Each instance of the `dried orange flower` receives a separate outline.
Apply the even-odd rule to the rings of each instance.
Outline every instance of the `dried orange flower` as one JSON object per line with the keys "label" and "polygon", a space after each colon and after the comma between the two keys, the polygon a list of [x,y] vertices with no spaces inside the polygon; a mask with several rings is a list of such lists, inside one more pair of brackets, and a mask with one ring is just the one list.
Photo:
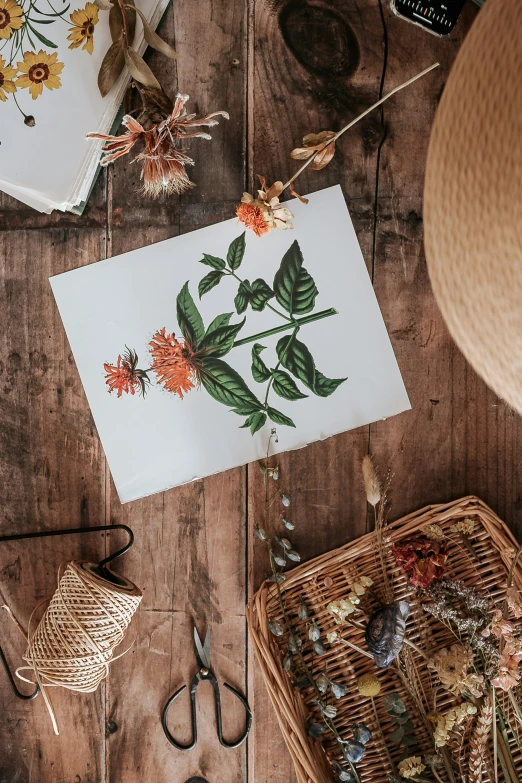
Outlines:
{"label": "dried orange flower", "polygon": [[194,129],[204,126],[210,127],[218,124],[216,117],[221,116],[228,119],[229,115],[223,111],[218,111],[198,119],[195,114],[186,114],[185,105],[190,96],[178,94],[172,113],[165,119],[147,129],[140,122],[126,114],[121,123],[129,130],[124,135],[116,136],[94,133],[87,134],[87,138],[100,139],[106,142],[102,150],[104,157],[100,165],[107,165],[130,152],[138,142],[144,143],[144,150],[134,159],[143,162],[142,178],[144,194],[155,198],[161,195],[180,194],[194,186],[187,174],[185,166],[194,164],[194,160],[178,147],[183,140],[191,138],[212,139],[207,132]]}
{"label": "dried orange flower", "polygon": [[166,390],[177,394],[181,398],[198,383],[198,368],[196,355],[187,341],[176,339],[174,333],[166,335],[166,328],[164,327],[157,332],[149,343],[153,360],[152,369],[158,377],[159,382],[164,384]]}
{"label": "dried orange flower", "polygon": [[138,358],[136,352],[127,348],[123,356],[119,355],[115,366],[104,362],[104,367],[106,374],[106,383],[109,388],[109,393],[116,390],[118,399],[124,393],[133,395],[137,392],[145,397],[146,390],[146,386],[149,382],[147,371],[141,370],[137,368]]}
{"label": "dried orange flower", "polygon": [[280,204],[279,197],[283,191],[283,183],[279,180],[270,187],[267,186],[265,177],[259,175],[261,186],[257,199],[245,192],[236,210],[237,217],[242,223],[259,237],[269,232],[274,228],[285,229],[293,228],[291,221],[294,216],[290,210]]}

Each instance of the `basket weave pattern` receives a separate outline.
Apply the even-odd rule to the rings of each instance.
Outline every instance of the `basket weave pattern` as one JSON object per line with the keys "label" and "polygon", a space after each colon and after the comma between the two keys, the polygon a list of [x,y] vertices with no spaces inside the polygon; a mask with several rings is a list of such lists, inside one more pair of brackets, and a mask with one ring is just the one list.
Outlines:
{"label": "basket weave pattern", "polygon": [[[258,661],[287,746],[293,759],[299,783],[332,783],[333,775],[328,757],[341,761],[336,741],[321,743],[307,736],[306,719],[310,712],[318,716],[317,709],[311,703],[316,696],[313,688],[297,689],[282,663],[285,650],[284,636],[276,639],[267,626],[270,620],[282,620],[276,585],[266,581],[247,606],[247,619]],[[449,504],[427,507],[389,525],[386,534],[391,542],[396,543],[418,533],[429,524],[436,523],[447,533],[450,526],[467,517],[474,518],[475,528],[471,541],[477,557],[472,557],[463,545],[451,543],[447,575],[481,591],[491,600],[502,600],[506,585],[506,577],[518,544],[504,523],[479,498],[467,497]],[[308,653],[307,666],[313,665],[314,675],[326,670],[328,676],[349,686],[348,695],[334,702],[338,709],[335,725],[343,739],[351,738],[351,724],[363,721],[374,733],[358,771],[362,782],[385,783],[390,767],[369,699],[360,696],[354,679],[365,673],[378,674],[382,689],[375,702],[385,737],[394,730],[383,706],[383,694],[398,693],[410,712],[422,753],[433,753],[433,742],[428,728],[424,724],[412,698],[394,669],[378,670],[372,660],[340,642],[325,643],[328,652],[312,662]],[[381,581],[375,534],[370,533],[338,549],[321,556],[290,571],[280,587],[288,614],[304,638],[306,623],[297,620],[297,610],[300,597],[304,599],[315,617],[324,637],[327,632],[339,629],[326,609],[328,602],[346,597],[357,577],[363,574],[373,579],[377,590]],[[455,638],[448,629],[424,611],[404,574],[389,557],[387,565],[395,599],[408,599],[412,610],[405,635],[427,653],[455,644]],[[407,657],[413,658],[421,675],[419,684],[424,703],[432,703],[436,680],[419,654],[408,647]],[[437,711],[441,712],[458,703],[458,699],[439,687],[436,692]],[[364,633],[352,627],[342,626],[342,637],[365,650]],[[511,735],[510,744],[516,769],[522,780],[522,754]],[[395,763],[399,760],[403,747],[387,742]],[[513,577],[515,585],[522,590],[522,571],[518,566]],[[371,598],[365,605],[371,613],[379,604]],[[483,783],[490,779],[485,769]],[[359,612],[355,619],[365,619]],[[439,774],[446,781],[443,769]]]}

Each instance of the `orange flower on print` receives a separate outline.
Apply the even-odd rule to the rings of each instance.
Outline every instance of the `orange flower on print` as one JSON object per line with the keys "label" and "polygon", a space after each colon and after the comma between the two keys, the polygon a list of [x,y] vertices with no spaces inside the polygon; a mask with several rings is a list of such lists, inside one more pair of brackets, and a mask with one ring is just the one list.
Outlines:
{"label": "orange flower on print", "polygon": [[117,391],[117,397],[120,398],[123,393],[134,395],[136,392],[144,397],[146,392],[146,386],[149,382],[147,371],[141,370],[137,368],[138,358],[136,352],[127,348],[123,355],[118,356],[116,366],[104,362],[104,369],[106,373],[105,380],[110,392]]}
{"label": "orange flower on print", "polygon": [[149,344],[153,360],[152,369],[156,374],[160,383],[164,384],[166,390],[177,394],[181,398],[198,383],[198,366],[195,352],[186,340],[178,340],[173,333],[168,335],[164,326],[160,331],[156,332]]}
{"label": "orange flower on print", "polygon": [[79,48],[83,44],[82,48],[90,54],[93,54],[94,44],[94,29],[99,20],[99,15],[97,6],[93,2],[88,2],[84,9],[79,9],[72,12],[70,19],[74,26],[69,29],[70,34],[67,39],[71,41],[69,49]]}
{"label": "orange flower on print", "polygon": [[61,88],[61,82],[59,75],[64,68],[64,64],[57,61],[58,56],[56,52],[50,55],[41,49],[37,54],[29,51],[25,52],[23,62],[18,62],[18,69],[21,73],[16,82],[16,86],[22,88],[28,88],[33,100],[42,94],[44,84],[50,90]]}

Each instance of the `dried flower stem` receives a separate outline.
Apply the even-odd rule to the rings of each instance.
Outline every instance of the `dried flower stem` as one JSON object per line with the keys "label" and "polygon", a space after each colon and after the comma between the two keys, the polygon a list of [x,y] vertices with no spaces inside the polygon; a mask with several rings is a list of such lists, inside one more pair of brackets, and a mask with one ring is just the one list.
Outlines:
{"label": "dried flower stem", "polygon": [[[392,90],[353,120],[346,125],[324,144],[324,146],[335,142],[343,134],[368,114],[387,100],[393,95],[422,77],[435,68],[440,64],[437,62],[402,84]],[[283,186],[283,190],[289,187],[314,160],[316,156],[322,149],[315,152],[300,168]]]}

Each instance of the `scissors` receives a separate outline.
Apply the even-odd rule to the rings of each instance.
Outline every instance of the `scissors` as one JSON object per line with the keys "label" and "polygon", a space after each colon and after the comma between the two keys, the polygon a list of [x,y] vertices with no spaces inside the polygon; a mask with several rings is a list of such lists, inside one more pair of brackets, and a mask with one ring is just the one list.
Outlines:
{"label": "scissors", "polygon": [[222,721],[220,691],[218,683],[210,667],[210,628],[207,631],[204,643],[202,643],[196,628],[194,626],[194,638],[197,662],[199,669],[193,678],[190,687],[192,735],[192,741],[186,745],[179,743],[171,734],[167,725],[167,718],[169,710],[174,701],[184,692],[187,686],[183,686],[179,689],[168,699],[162,714],[162,727],[169,742],[179,750],[188,750],[193,749],[197,742],[196,691],[200,681],[209,681],[214,691],[217,728],[218,739],[223,747],[232,749],[240,746],[245,740],[250,730],[252,721],[252,714],[246,699],[234,688],[226,683],[223,685],[239,699],[246,711],[246,728],[240,739],[231,743],[226,742],[222,733]]}

